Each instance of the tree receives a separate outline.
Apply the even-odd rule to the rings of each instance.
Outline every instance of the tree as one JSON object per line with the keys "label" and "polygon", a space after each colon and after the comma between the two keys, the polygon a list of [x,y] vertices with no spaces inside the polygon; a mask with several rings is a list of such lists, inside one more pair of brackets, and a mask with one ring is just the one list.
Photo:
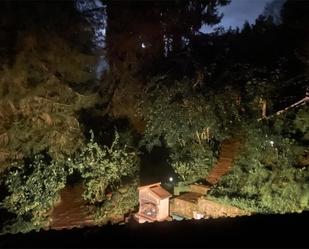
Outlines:
{"label": "tree", "polygon": [[167,61],[166,57],[178,53],[188,46],[188,41],[195,36],[197,32],[203,24],[213,24],[218,23],[221,17],[217,10],[221,6],[228,4],[228,0],[208,0],[206,1],[173,1],[163,2],[149,1],[145,2],[137,1],[123,2],[111,1],[113,2],[106,1],[107,9],[108,27],[106,31],[107,60],[108,60],[110,67],[109,73],[102,79],[101,92],[104,97],[104,101],[109,107],[110,113],[115,117],[128,117],[137,130],[142,133],[141,125],[142,121],[135,116],[136,110],[136,100],[145,87],[145,78],[150,74],[152,75],[159,71],[174,68],[175,63],[171,61]]}
{"label": "tree", "polygon": [[189,80],[180,82],[169,82],[166,79],[166,86],[156,84],[150,85],[149,90],[140,101],[140,115],[146,120],[146,126],[143,139],[140,145],[144,145],[150,150],[155,146],[161,145],[162,139],[170,151],[171,164],[183,181],[191,182],[207,176],[209,170],[215,161],[217,154],[217,147],[220,142],[225,139],[235,135],[237,132],[237,128],[241,121],[240,108],[237,104],[237,94],[231,89],[226,89],[221,92],[210,92],[206,95],[196,92],[192,88],[192,84]]}
{"label": "tree", "polygon": [[1,77],[0,84],[0,113],[1,117],[0,124],[0,131],[2,138],[7,138],[0,140],[0,162],[7,163],[18,158],[27,157],[46,149],[53,159],[72,154],[83,144],[83,134],[78,119],[77,112],[83,108],[92,107],[98,100],[97,95],[90,92],[84,93],[77,90],[80,86],[92,80],[93,74],[84,70],[93,63],[93,56],[81,53],[75,49],[71,49],[69,45],[55,34],[52,39],[47,38],[45,33],[37,34],[28,33],[20,38],[20,49],[16,55],[15,62],[11,67],[5,66],[0,72]]}

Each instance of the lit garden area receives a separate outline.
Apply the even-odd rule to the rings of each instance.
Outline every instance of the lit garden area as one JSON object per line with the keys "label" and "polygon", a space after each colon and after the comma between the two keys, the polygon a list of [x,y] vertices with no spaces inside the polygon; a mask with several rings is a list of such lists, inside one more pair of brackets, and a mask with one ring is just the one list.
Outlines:
{"label": "lit garden area", "polygon": [[250,21],[240,20],[241,26],[228,26],[227,19],[238,0],[180,1],[93,1],[71,0],[56,3],[7,1],[0,4],[0,190],[1,234],[104,226],[108,224],[148,223],[220,218],[297,213],[308,211],[309,205],[309,57],[308,16],[309,6],[307,2],[289,0],[260,2],[261,13]]}

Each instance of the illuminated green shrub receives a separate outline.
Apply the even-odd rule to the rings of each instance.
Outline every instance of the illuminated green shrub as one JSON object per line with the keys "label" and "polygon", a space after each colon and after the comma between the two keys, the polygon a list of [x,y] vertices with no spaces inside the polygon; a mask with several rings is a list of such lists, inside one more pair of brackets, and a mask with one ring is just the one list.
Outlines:
{"label": "illuminated green shrub", "polygon": [[60,38],[58,33],[30,32],[21,32],[18,39],[18,48],[10,66],[4,65],[0,69],[0,169],[1,170],[15,160],[25,157],[30,157],[44,150],[54,159],[63,158],[70,155],[83,146],[83,133],[77,114],[81,109],[93,107],[98,102],[97,93],[81,90],[86,84],[90,89],[95,79],[95,74],[88,69],[95,66],[95,56],[84,53],[75,48],[64,39]]}
{"label": "illuminated green shrub", "polygon": [[296,131],[302,134],[302,139],[306,141],[309,141],[309,106],[307,105],[306,107],[302,108],[297,112],[296,117],[293,123],[295,127]]}
{"label": "illuminated green shrub", "polygon": [[242,121],[239,112],[239,107],[236,102],[237,93],[229,88],[215,94],[210,92],[206,95],[195,92],[190,86],[193,82],[185,81],[173,83],[171,87],[157,85],[150,87],[147,93],[141,101],[140,106],[140,114],[146,119],[147,123],[145,133],[141,145],[145,145],[148,150],[151,150],[153,146],[160,146],[163,140],[170,152],[170,162],[175,171],[180,177],[182,181],[188,182],[192,182],[207,176],[209,170],[215,161],[217,154],[217,144],[224,139],[228,138],[235,135],[236,131],[235,127]]}
{"label": "illuminated green shrub", "polygon": [[239,108],[236,104],[236,92],[230,89],[225,89],[221,92],[217,93],[210,92],[206,95],[195,92],[189,87],[193,82],[187,81],[173,83],[171,87],[162,86],[158,86],[154,89],[150,88],[148,92],[140,102],[140,114],[145,118],[147,122],[144,139],[144,143],[148,145],[151,150],[151,143],[157,144],[158,137],[163,136],[166,142],[168,147],[183,143],[190,141],[197,141],[196,133],[201,133],[208,128],[209,130],[209,139],[215,139],[219,141],[230,136],[233,132],[232,128],[242,120],[239,114]]}
{"label": "illuminated green shrub", "polygon": [[135,180],[131,182],[120,186],[111,193],[111,197],[108,198],[103,202],[101,204],[94,207],[95,219],[98,224],[104,224],[115,217],[124,215],[135,209],[138,205],[138,189],[139,185],[137,181]]}
{"label": "illuminated green shrub", "polygon": [[116,133],[115,139],[111,147],[104,146],[102,147],[93,141],[93,134],[90,141],[69,163],[71,167],[78,171],[83,179],[85,191],[84,194],[84,198],[91,203],[102,202],[105,198],[105,192],[107,187],[116,186],[120,184],[122,178],[127,177],[127,178],[136,177],[139,167],[139,160],[136,152],[126,146],[122,147],[119,143],[119,135]]}
{"label": "illuminated green shrub", "polygon": [[[12,223],[18,221],[19,226],[24,227],[26,233],[30,229],[38,229],[47,224],[48,211],[50,210],[59,197],[59,191],[65,187],[66,181],[69,171],[65,164],[62,162],[54,162],[48,163],[44,157],[38,154],[30,164],[20,163],[14,163],[11,167],[9,172],[4,181],[9,193],[4,199],[1,206],[17,216],[16,220]],[[14,232],[14,223],[13,226],[8,225],[5,229]],[[16,225],[15,229],[19,229]]]}
{"label": "illuminated green shrub", "polygon": [[[36,155],[31,163],[16,163],[12,164],[4,178],[4,184],[8,190],[8,194],[1,203],[1,206],[11,213],[15,215],[16,219],[9,221],[6,225],[2,232],[27,232],[34,229],[38,230],[48,225],[48,218],[49,212],[58,199],[60,190],[65,187],[67,181],[67,177],[75,172],[81,175],[85,187],[84,197],[89,203],[98,205],[97,207],[111,205],[107,200],[106,191],[108,187],[113,191],[122,184],[124,180],[135,179],[138,177],[138,172],[139,162],[136,152],[119,142],[120,138],[117,132],[115,139],[111,147],[104,146],[102,147],[95,143],[92,136],[90,142],[71,158],[63,160],[49,160],[41,155]],[[123,197],[116,193],[114,198],[124,202],[123,207],[119,207],[123,212],[134,207],[136,202],[134,195],[130,189]]]}
{"label": "illuminated green shrub", "polygon": [[216,159],[210,147],[205,145],[204,146],[197,144],[189,145],[182,147],[178,147],[176,152],[172,151],[170,157],[171,166],[173,167],[175,171],[180,177],[183,182],[188,183],[194,182],[198,180],[207,176],[210,169],[213,165]]}
{"label": "illuminated green shrub", "polygon": [[234,168],[228,175],[224,176],[217,186],[210,191],[210,196],[214,197],[221,201],[236,205],[252,212],[273,213],[299,212],[309,207],[309,184],[307,180],[309,176],[309,169],[294,168],[295,160],[295,156],[293,148],[295,144],[294,140],[283,138],[282,136],[273,134],[268,130],[248,126],[244,149],[235,162]]}

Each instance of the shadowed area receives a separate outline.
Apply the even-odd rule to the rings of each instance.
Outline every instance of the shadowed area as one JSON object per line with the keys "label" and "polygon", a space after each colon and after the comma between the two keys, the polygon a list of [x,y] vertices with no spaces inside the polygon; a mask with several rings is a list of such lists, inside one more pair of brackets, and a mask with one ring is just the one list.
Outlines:
{"label": "shadowed area", "polygon": [[138,224],[133,222],[124,226],[107,226],[100,228],[90,228],[43,232],[24,235],[19,234],[13,237],[10,235],[3,236],[0,245],[2,248],[15,247],[65,247],[102,247],[102,245],[114,248],[121,247],[148,247],[152,248],[157,247],[217,247],[287,247],[291,246],[294,247],[305,246],[307,241],[307,230],[302,228],[307,225],[307,221],[309,217],[308,211],[302,214],[276,215],[258,215],[246,217],[217,219],[163,222],[164,223]]}

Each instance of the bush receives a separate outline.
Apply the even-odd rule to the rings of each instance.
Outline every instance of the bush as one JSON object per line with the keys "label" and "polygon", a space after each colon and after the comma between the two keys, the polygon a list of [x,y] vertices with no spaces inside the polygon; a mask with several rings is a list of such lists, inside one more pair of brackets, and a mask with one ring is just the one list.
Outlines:
{"label": "bush", "polygon": [[162,86],[149,90],[140,103],[140,114],[146,119],[147,123],[142,145],[147,145],[151,151],[153,145],[158,145],[160,137],[163,137],[166,142],[167,146],[171,148],[180,144],[198,140],[197,133],[200,134],[208,128],[209,132],[206,139],[220,141],[231,136],[234,130],[233,128],[241,121],[235,99],[236,93],[230,89],[225,89],[221,92],[215,94],[210,92],[207,96],[192,91],[190,87],[191,81],[175,82],[171,87]]}
{"label": "bush", "polygon": [[121,181],[124,177],[128,178],[135,177],[139,169],[139,160],[136,152],[126,146],[121,146],[119,142],[120,137],[116,131],[115,139],[111,147],[104,146],[100,147],[97,143],[93,141],[93,133],[90,140],[90,141],[73,160],[69,161],[70,167],[80,172],[82,178],[83,178],[85,190],[84,194],[84,198],[91,203],[95,203],[104,201],[107,187],[115,187],[121,183]]}
{"label": "bush", "polygon": [[[5,208],[10,212],[16,215],[18,223],[22,223],[29,228],[25,228],[26,231],[31,228],[38,228],[47,225],[47,212],[51,209],[55,202],[59,197],[59,191],[65,187],[66,181],[69,171],[63,162],[54,162],[48,163],[42,155],[36,155],[30,164],[26,164],[25,162],[19,163],[14,163],[10,169],[8,174],[5,180],[5,184],[8,190],[9,195],[5,197],[1,205],[1,206]],[[6,230],[10,230],[7,226]]]}
{"label": "bush", "polygon": [[244,149],[235,162],[234,168],[228,175],[224,176],[217,186],[210,191],[210,195],[220,200],[237,206],[252,212],[267,213],[276,213],[299,212],[309,207],[309,185],[307,181],[309,174],[309,170],[299,169],[292,166],[295,164],[295,155],[293,152],[294,141],[275,134],[266,128],[248,127]]}
{"label": "bush", "polygon": [[[48,214],[59,197],[59,191],[66,186],[67,177],[75,172],[79,173],[83,179],[85,188],[84,197],[89,203],[94,204],[103,203],[108,208],[108,201],[104,202],[106,199],[106,188],[114,189],[120,185],[123,180],[137,177],[139,163],[137,153],[123,144],[124,140],[120,145],[120,139],[117,132],[116,137],[111,147],[105,146],[101,147],[94,142],[93,133],[90,142],[77,153],[74,158],[60,159],[56,161],[47,158],[40,154],[36,155],[31,163],[21,162],[12,164],[6,177],[4,183],[8,190],[8,194],[0,205],[16,216],[16,219],[10,220],[2,232],[27,232],[34,229],[37,230],[48,225]],[[136,199],[129,190],[128,195],[123,197],[116,194],[114,198],[128,203],[133,202],[125,208],[121,207],[124,211],[134,206]]]}
{"label": "bush", "polygon": [[162,139],[166,144],[167,148],[171,151],[170,162],[175,171],[184,182],[192,182],[207,176],[208,171],[215,160],[217,153],[217,144],[223,140],[234,135],[236,128],[242,120],[239,111],[239,107],[236,102],[237,93],[229,88],[215,94],[210,92],[206,95],[196,92],[189,86],[193,83],[185,80],[182,82],[173,82],[171,86],[154,86],[149,88],[148,92],[141,101],[140,109],[140,113],[147,121],[145,133],[141,145],[145,145],[149,151],[155,146],[160,146]]}
{"label": "bush", "polygon": [[105,200],[101,205],[95,207],[95,219],[98,224],[104,224],[115,217],[124,215],[131,211],[133,211],[138,204],[138,184],[137,180],[132,182],[121,186],[116,190],[111,193],[112,194],[110,198]]}
{"label": "bush", "polygon": [[205,145],[204,146],[197,144],[193,144],[191,145],[187,145],[183,147],[178,147],[177,150],[171,152],[170,158],[170,162],[175,171],[181,178],[184,183],[191,183],[196,181],[207,176],[210,169],[214,163],[215,159],[214,153],[210,147]]}

